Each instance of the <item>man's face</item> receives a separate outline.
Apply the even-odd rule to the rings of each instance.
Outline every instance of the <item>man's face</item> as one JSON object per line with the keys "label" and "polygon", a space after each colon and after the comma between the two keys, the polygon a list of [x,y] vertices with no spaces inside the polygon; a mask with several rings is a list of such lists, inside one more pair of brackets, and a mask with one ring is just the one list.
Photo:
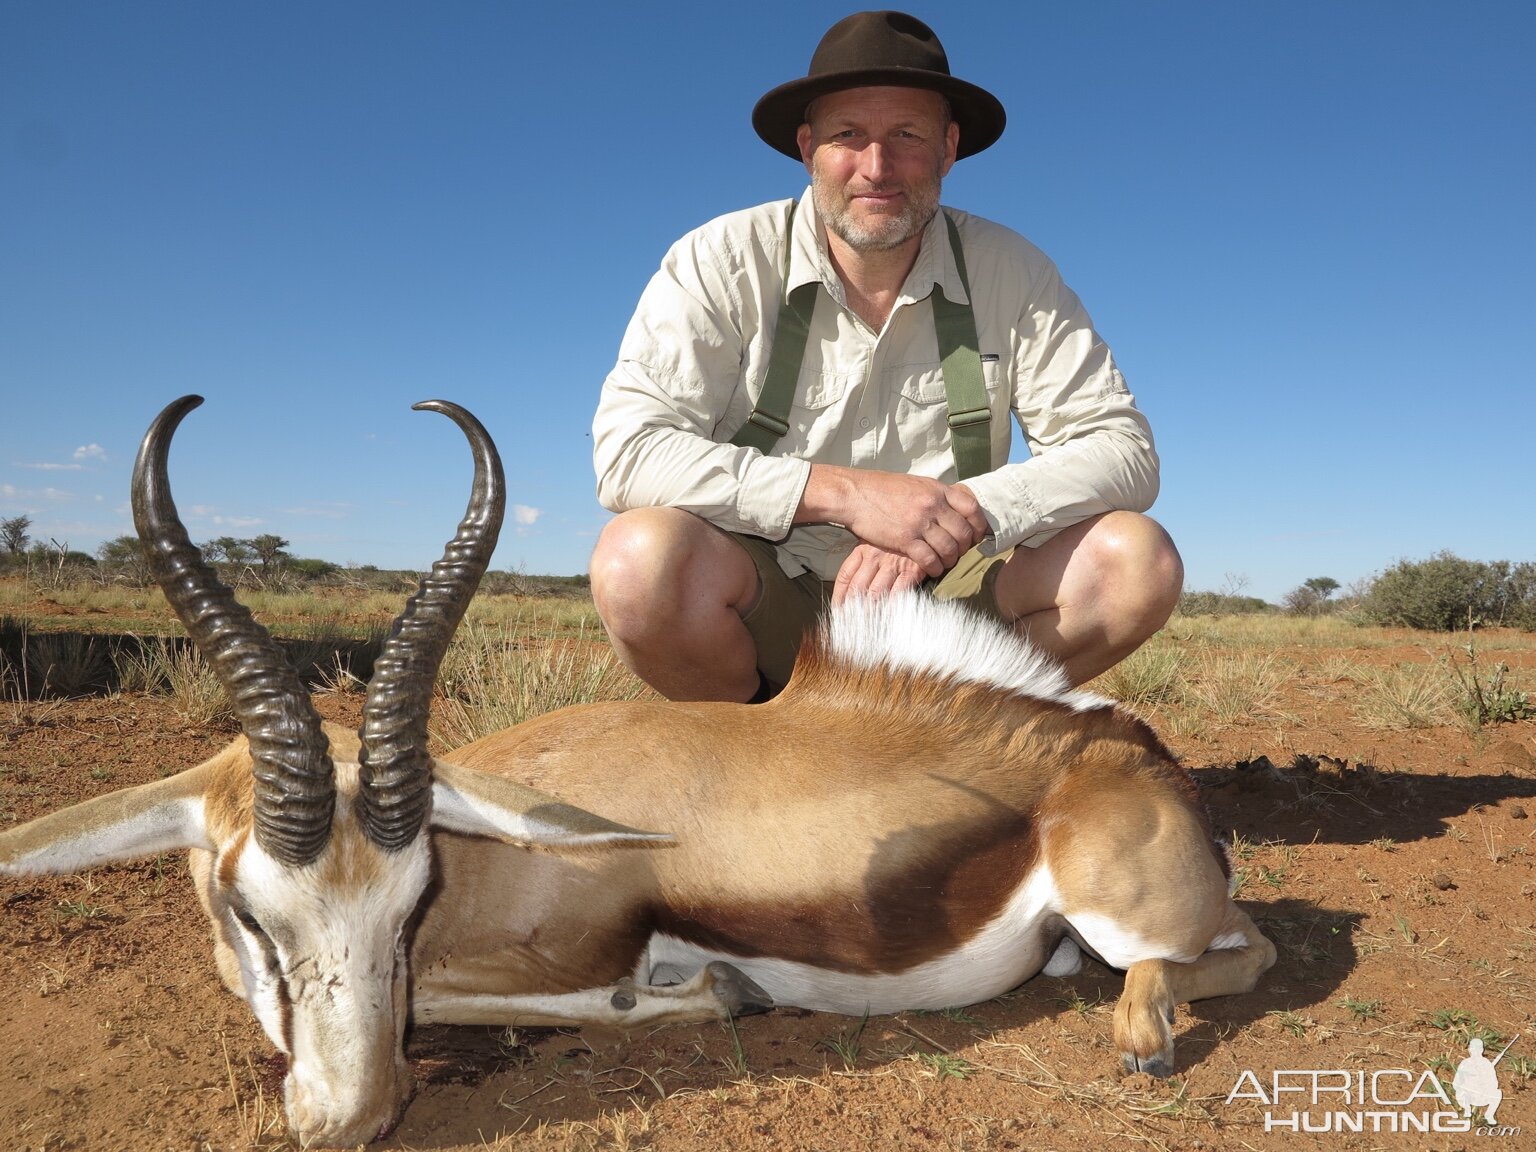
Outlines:
{"label": "man's face", "polygon": [[864,87],[833,93],[813,101],[798,136],[802,157],[812,177],[813,198],[825,226],[857,252],[877,252],[898,248],[920,233],[938,208],[941,182],[955,161],[959,129],[949,118],[945,101],[937,92],[903,87]]}

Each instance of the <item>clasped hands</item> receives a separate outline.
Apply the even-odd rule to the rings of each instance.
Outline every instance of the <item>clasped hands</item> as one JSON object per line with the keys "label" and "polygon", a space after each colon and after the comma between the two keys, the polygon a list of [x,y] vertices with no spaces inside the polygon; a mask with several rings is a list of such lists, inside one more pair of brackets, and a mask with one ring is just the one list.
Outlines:
{"label": "clasped hands", "polygon": [[963,484],[947,484],[930,478],[828,465],[814,465],[794,522],[839,524],[861,541],[844,561],[836,577],[832,603],[836,604],[853,595],[878,596],[920,585],[927,578],[938,578],[991,531],[974,494]]}

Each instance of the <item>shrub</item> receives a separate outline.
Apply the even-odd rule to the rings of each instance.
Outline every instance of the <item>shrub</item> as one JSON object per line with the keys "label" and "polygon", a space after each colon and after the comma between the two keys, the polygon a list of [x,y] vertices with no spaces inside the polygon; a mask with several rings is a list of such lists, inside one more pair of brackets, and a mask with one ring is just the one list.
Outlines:
{"label": "shrub", "polygon": [[1527,693],[1507,683],[1509,665],[1500,662],[1487,669],[1480,664],[1476,643],[1469,634],[1469,641],[1464,648],[1465,660],[1458,660],[1453,653],[1446,663],[1446,668],[1454,684],[1454,706],[1471,728],[1479,728],[1499,722],[1513,722],[1536,717],[1536,709]]}
{"label": "shrub", "polygon": [[1272,612],[1274,607],[1260,598],[1212,591],[1188,591],[1181,594],[1176,609],[1179,615],[1190,616],[1251,615]]}
{"label": "shrub", "polygon": [[327,577],[340,571],[340,566],[325,560],[305,558],[294,558],[287,562],[287,567],[306,581],[314,581]]}
{"label": "shrub", "polygon": [[1282,599],[1281,608],[1290,615],[1309,616],[1318,616],[1334,611],[1335,604],[1330,598],[1340,587],[1339,582],[1329,577],[1314,577],[1288,592]]}
{"label": "shrub", "polygon": [[24,668],[27,682],[38,697],[49,696],[78,697],[100,689],[105,684],[111,661],[106,641],[99,642],[97,637],[76,633],[35,633],[30,636],[24,651]]}
{"label": "shrub", "polygon": [[1487,563],[1465,560],[1445,550],[1424,561],[1402,561],[1374,579],[1360,607],[1368,620],[1380,624],[1438,631],[1453,631],[1477,624],[1536,628],[1536,566],[1527,563],[1512,566],[1506,561]]}

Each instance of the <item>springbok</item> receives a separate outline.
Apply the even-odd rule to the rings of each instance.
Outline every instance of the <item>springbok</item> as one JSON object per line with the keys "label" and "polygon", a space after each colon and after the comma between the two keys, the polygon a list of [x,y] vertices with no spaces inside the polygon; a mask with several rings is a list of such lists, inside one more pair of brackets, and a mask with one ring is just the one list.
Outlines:
{"label": "springbok", "polygon": [[169,779],[99,797],[0,834],[0,875],[63,873],[184,847],[214,935],[217,969],[289,1060],[284,1106],[293,1133],[307,1146],[354,1146],[390,1132],[412,1088],[402,1046],[406,1022],[637,1026],[719,1018],[783,1004],[853,1014],[966,1005],[1000,995],[1038,972],[1075,972],[1085,949],[1127,973],[1112,1030],[1126,1068],[1170,1074],[1175,1003],[1250,990],[1276,953],[1229,896],[1227,859],[1212,837],[1190,779],[1147,726],[1110,702],[1070,690],[1061,671],[1005,628],[916,594],[840,606],[805,650],[785,691],[769,704],[634,702],[583,705],[539,717],[435,760],[426,752],[428,703],[440,661],[493,552],[504,508],[504,480],[493,442],[472,415],[444,401],[422,403],[459,424],[475,455],[474,491],[459,531],[394,625],[377,663],[357,735],[324,723],[273,641],[204,563],[177,516],[166,475],[170,438],[199,397],[183,397],[157,417],[141,447],[131,488],[136,525],[162,589],[231,696],[244,735],[212,758]]}

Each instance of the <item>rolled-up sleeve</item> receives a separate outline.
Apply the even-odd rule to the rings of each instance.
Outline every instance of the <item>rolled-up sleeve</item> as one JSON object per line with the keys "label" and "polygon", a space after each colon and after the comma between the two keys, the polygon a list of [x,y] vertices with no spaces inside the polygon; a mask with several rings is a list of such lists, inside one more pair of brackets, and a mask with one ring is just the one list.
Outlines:
{"label": "rolled-up sleeve", "polygon": [[614,513],[654,505],[689,510],[721,528],[779,540],[787,534],[811,469],[808,461],[764,455],[756,450],[716,441],[731,432],[730,417],[749,408],[744,378],[749,352],[746,333],[763,343],[762,325],[777,320],[761,316],[755,293],[742,291],[741,279],[750,275],[740,255],[710,249],[708,237],[696,232],[674,246],[646,288],[624,336],[616,366],[605,381],[593,423],[594,459],[599,503]]}
{"label": "rolled-up sleeve", "polygon": [[1075,294],[1063,284],[1053,265],[1048,265],[1015,329],[1013,351],[1015,382],[1013,408],[1032,456],[967,481],[995,531],[983,549],[994,553],[1019,544],[1037,545],[1061,530],[1096,515],[1115,510],[1145,511],[1152,506],[1159,490],[1159,464],[1149,423],[1137,407],[1113,358]]}

